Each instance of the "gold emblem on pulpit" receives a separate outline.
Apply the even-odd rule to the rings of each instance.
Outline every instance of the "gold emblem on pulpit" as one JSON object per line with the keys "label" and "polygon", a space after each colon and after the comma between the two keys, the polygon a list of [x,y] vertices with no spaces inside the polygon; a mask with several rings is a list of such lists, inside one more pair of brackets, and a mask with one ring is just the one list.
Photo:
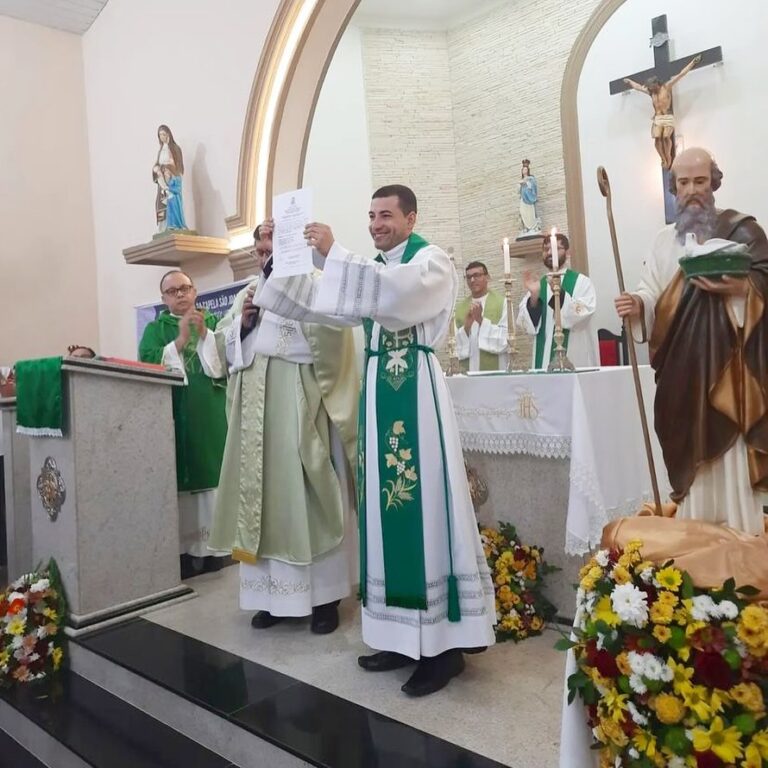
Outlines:
{"label": "gold emblem on pulpit", "polygon": [[488,488],[486,483],[475,468],[469,465],[465,460],[464,464],[472,502],[474,507],[479,507],[486,503],[488,499]]}
{"label": "gold emblem on pulpit", "polygon": [[518,400],[518,415],[521,419],[534,420],[538,417],[539,411],[533,393],[529,391],[521,393]]}
{"label": "gold emblem on pulpit", "polygon": [[52,522],[56,520],[66,498],[66,487],[53,457],[47,457],[36,482],[37,491],[44,508]]}

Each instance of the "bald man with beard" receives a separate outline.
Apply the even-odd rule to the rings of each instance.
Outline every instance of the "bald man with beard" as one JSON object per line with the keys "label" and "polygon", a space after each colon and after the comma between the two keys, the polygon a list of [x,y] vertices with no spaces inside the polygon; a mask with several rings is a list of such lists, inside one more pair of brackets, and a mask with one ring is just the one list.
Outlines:
{"label": "bald man with beard", "polygon": [[[635,293],[624,293],[614,301],[619,317],[630,317],[636,340],[649,343],[650,361],[656,373],[655,424],[678,509],[677,517],[723,524],[755,535],[764,531],[761,492],[768,491],[768,243],[765,233],[753,217],[733,210],[717,210],[713,196],[724,176],[709,152],[698,147],[681,152],[672,165],[671,190],[677,201],[676,221],[659,232]],[[693,233],[700,244],[716,237],[748,245],[753,262],[747,277],[724,276],[719,279],[697,278],[686,281],[679,266],[687,233]]]}

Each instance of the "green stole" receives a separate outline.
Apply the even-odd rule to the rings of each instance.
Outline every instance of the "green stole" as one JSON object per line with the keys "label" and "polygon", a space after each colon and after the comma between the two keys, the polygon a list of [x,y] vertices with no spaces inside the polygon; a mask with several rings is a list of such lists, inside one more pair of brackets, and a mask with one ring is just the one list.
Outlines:
{"label": "green stole", "polygon": [[[367,605],[367,533],[365,473],[366,410],[368,363],[376,357],[376,426],[378,441],[379,499],[385,576],[386,605],[411,609],[428,610],[424,549],[421,474],[419,448],[418,399],[418,354],[425,354],[439,430],[448,533],[450,572],[448,579],[448,621],[460,621],[458,586],[453,570],[450,513],[450,489],[448,483],[443,430],[437,398],[431,348],[418,343],[417,326],[392,333],[379,325],[378,350],[371,349],[374,322],[366,318],[363,323],[366,336],[366,359],[360,403],[358,435],[358,500],[360,535],[360,594],[363,605]],[[409,238],[400,264],[407,264],[428,242],[414,233]],[[381,253],[376,260],[385,263]]]}
{"label": "green stole", "polygon": [[[488,291],[483,313],[483,317],[488,319],[492,324],[498,324],[501,319],[505,300],[503,295],[495,291]],[[481,349],[479,357],[479,370],[484,371],[499,370],[499,356]],[[462,327],[472,302],[472,297],[467,297],[457,304],[455,312],[455,320],[457,329]],[[465,372],[469,367],[469,359],[460,361],[461,369]]]}
{"label": "green stole", "polygon": [[[545,367],[543,358],[547,339],[547,305],[542,298],[540,298],[542,305],[542,311],[539,330],[537,334],[535,352],[535,368],[540,369]],[[567,268],[561,279],[561,292],[572,296],[579,273]],[[548,284],[546,275],[541,278],[539,297],[547,297]],[[563,329],[564,336],[563,345],[567,352],[569,337],[569,329]],[[554,353],[554,344],[552,344],[550,350],[550,362]]]}

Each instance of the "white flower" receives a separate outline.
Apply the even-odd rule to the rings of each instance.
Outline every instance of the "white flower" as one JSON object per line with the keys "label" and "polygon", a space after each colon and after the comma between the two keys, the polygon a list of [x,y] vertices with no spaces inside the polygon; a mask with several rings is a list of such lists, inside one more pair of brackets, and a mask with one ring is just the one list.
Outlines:
{"label": "white flower", "polygon": [[717,617],[723,619],[735,619],[738,614],[738,608],[733,602],[726,600],[719,602],[716,608]]}
{"label": "white flower", "polygon": [[40,592],[44,591],[49,588],[50,584],[48,579],[43,578],[35,582],[30,588],[30,592]]}
{"label": "white flower", "polygon": [[38,638],[38,639],[42,639],[46,637],[48,633],[47,630],[46,625],[42,625],[37,628],[36,634]]}
{"label": "white flower", "polygon": [[9,604],[14,602],[16,600],[21,600],[26,602],[25,594],[15,591],[8,596],[7,601]]}
{"label": "white flower", "polygon": [[[631,700],[627,702],[627,704],[631,718],[636,725],[643,727],[648,724],[648,718],[640,712]],[[636,760],[640,754],[632,755],[632,749],[629,754]]]}
{"label": "white flower", "polygon": [[609,561],[609,554],[608,550],[600,550],[595,556],[595,561],[600,567],[604,568],[608,565]]}
{"label": "white flower", "polygon": [[653,569],[649,567],[640,572],[640,577],[643,582],[649,585],[653,579]]}
{"label": "white flower", "polygon": [[629,756],[633,759],[637,760],[640,756],[640,753],[633,747],[631,747],[628,752]]}
{"label": "white flower", "polygon": [[640,676],[636,674],[632,674],[629,678],[629,683],[630,687],[634,692],[642,695],[647,692],[647,688]]}
{"label": "white flower", "polygon": [[656,657],[649,655],[646,660],[644,677],[645,677],[651,680],[660,680],[662,676],[664,668],[668,668],[666,664],[662,664]]}
{"label": "white flower", "polygon": [[710,596],[706,595],[697,595],[692,600],[692,606],[691,615],[694,620],[699,621],[708,621],[716,610],[716,605]]}
{"label": "white flower", "polygon": [[11,647],[14,649],[18,649],[22,647],[24,638],[20,635],[15,635],[11,643]]}
{"label": "white flower", "polygon": [[675,755],[675,756],[670,757],[667,763],[668,768],[686,768],[686,763],[684,758]]}
{"label": "white flower", "polygon": [[616,586],[611,595],[612,608],[622,621],[636,627],[641,628],[647,624],[648,616],[647,595],[630,583]]}

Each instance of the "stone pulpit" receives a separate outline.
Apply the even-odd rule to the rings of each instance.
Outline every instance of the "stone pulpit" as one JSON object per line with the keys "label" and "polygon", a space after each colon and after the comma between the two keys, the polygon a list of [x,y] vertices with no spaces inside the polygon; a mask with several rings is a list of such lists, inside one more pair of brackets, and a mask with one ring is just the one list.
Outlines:
{"label": "stone pulpit", "polygon": [[[34,565],[54,558],[59,566],[70,607],[69,634],[76,634],[195,594],[180,582],[178,511],[176,480],[174,427],[171,400],[172,387],[184,383],[181,375],[162,370],[92,359],[65,358],[62,367],[63,437],[30,437],[23,442],[28,446],[28,509],[7,511],[21,531],[31,531],[31,554]],[[11,487],[6,498],[24,503],[24,494]],[[11,479],[6,470],[6,482],[19,483],[19,472]],[[15,457],[11,465],[18,468],[25,462]]]}

